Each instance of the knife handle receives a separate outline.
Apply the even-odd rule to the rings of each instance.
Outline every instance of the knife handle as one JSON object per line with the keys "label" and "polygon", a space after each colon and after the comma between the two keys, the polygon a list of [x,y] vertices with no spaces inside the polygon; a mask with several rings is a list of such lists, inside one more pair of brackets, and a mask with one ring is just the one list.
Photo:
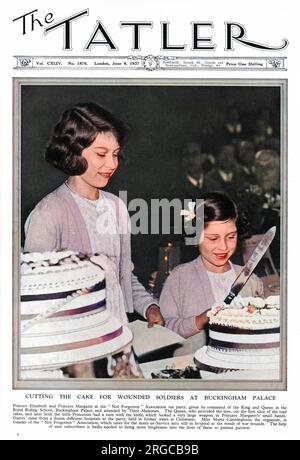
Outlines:
{"label": "knife handle", "polygon": [[231,291],[227,296],[224,301],[224,303],[229,304],[231,303],[235,296],[235,294]]}

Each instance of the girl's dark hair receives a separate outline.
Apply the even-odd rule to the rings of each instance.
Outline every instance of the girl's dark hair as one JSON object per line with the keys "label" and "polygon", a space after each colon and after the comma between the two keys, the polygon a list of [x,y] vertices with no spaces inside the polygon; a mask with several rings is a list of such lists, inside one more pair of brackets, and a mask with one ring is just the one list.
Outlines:
{"label": "girl's dark hair", "polygon": [[81,155],[83,150],[92,144],[99,133],[110,132],[115,136],[121,148],[127,133],[127,129],[122,121],[117,118],[107,110],[97,104],[89,102],[90,103],[80,103],[66,110],[57,124],[54,129],[52,137],[45,151],[45,158],[48,162],[68,175],[81,175],[87,170],[87,162]]}
{"label": "girl's dark hair", "polygon": [[224,193],[220,192],[210,192],[202,195],[201,197],[204,201],[204,226],[207,226],[208,223],[214,221],[224,221],[233,219],[233,220],[237,221],[238,217],[238,212],[237,207],[235,203],[229,196]]}

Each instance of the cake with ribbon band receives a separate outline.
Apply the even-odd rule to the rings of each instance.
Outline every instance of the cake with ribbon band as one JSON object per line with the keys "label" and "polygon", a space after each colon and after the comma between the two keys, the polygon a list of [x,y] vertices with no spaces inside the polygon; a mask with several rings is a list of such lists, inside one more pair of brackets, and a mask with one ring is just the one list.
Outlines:
{"label": "cake with ribbon band", "polygon": [[105,272],[101,267],[97,256],[89,257],[69,251],[34,253],[21,254],[21,309],[20,313],[21,321],[20,358],[21,375],[25,375],[30,370],[45,370],[58,369],[71,364],[94,360],[111,354],[120,351],[132,342],[132,335],[125,322],[112,315],[111,311],[107,308]]}
{"label": "cake with ribbon band", "polygon": [[280,343],[280,309],[278,296],[271,296],[266,299],[258,298],[245,298],[237,297],[230,305],[213,308],[209,313],[208,344],[197,351],[194,357],[195,364],[201,369],[217,373],[235,370],[256,370],[259,377],[259,371],[274,370],[274,376],[279,377]]}

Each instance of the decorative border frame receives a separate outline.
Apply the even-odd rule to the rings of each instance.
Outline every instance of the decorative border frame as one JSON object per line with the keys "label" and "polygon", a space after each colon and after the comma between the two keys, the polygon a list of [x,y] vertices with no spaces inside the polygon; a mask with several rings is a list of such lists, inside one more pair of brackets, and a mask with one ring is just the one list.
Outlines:
{"label": "decorative border frame", "polygon": [[[287,79],[190,79],[186,78],[170,79],[139,79],[63,78],[13,78],[13,149],[14,153],[13,164],[13,185],[14,189],[13,210],[13,246],[12,250],[13,264],[13,290],[12,294],[13,316],[13,389],[96,390],[162,390],[175,391],[188,390],[192,391],[199,390],[273,390],[287,390],[287,384],[287,199],[288,195],[287,186],[287,128],[288,124],[287,115],[287,102],[288,88]],[[105,379],[83,380],[76,379],[56,380],[20,380],[19,375],[19,318],[20,276],[19,272],[20,258],[20,219],[21,185],[21,88],[25,85],[62,85],[93,86],[97,85],[108,86],[116,85],[125,86],[225,86],[275,86],[280,88],[281,100],[281,210],[281,304],[281,358],[280,380],[274,381],[250,380],[252,381],[222,380],[211,381],[207,380],[169,380],[165,381],[159,380],[122,380]]]}
{"label": "decorative border frame", "polygon": [[93,70],[144,70],[152,72],[157,70],[162,71],[178,70],[207,71],[285,71],[285,57],[226,57],[218,57],[166,56],[155,56],[151,54],[143,56],[139,55],[117,56],[37,56],[14,56],[16,60],[16,64],[15,69],[19,70],[24,68],[34,70],[70,70],[80,69]]}

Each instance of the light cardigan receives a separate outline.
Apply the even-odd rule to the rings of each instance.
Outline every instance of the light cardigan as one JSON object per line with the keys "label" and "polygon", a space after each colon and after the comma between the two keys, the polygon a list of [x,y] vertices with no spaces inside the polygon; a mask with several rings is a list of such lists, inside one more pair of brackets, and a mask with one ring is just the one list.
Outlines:
{"label": "light cardigan", "polygon": [[[24,250],[27,252],[38,252],[62,250],[66,249],[87,254],[91,254],[92,250],[88,232],[85,223],[78,207],[67,186],[63,184],[40,201],[33,210],[28,217],[25,224],[25,241]],[[116,196],[108,192],[102,192],[105,197],[113,201],[119,221],[119,225],[122,230],[120,237],[121,255],[120,253],[119,275],[120,283],[124,298],[126,312],[130,313],[135,310],[140,314],[145,317],[146,311],[149,306],[156,303],[153,298],[138,281],[136,277],[132,272],[133,266],[131,259],[131,246],[130,221],[127,209],[124,203]]]}
{"label": "light cardigan", "polygon": [[[216,302],[213,293],[206,269],[203,263],[201,256],[200,256],[191,262],[180,265],[174,268],[165,283],[159,301],[161,312],[164,318],[167,327],[185,338],[189,337],[199,332],[196,323],[196,317],[208,309]],[[256,275],[252,275],[240,293],[243,297],[254,296],[263,296],[264,294],[262,281]],[[242,266],[232,265],[237,274],[241,271]]]}

